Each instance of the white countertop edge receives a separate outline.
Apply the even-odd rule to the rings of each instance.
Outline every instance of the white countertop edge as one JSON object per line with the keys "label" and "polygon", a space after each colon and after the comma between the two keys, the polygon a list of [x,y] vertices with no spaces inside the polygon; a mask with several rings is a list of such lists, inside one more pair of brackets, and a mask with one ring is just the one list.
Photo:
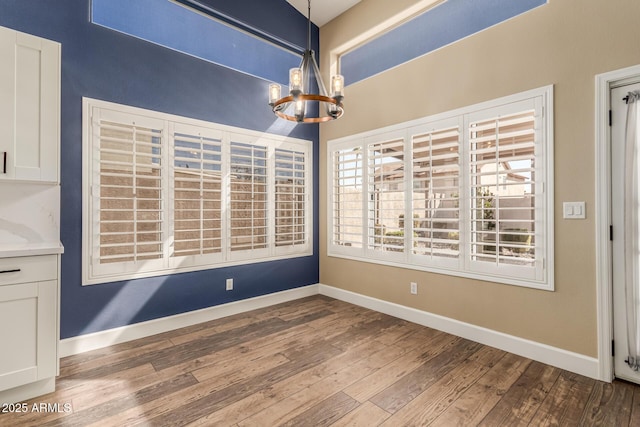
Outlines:
{"label": "white countertop edge", "polygon": [[31,256],[61,254],[64,252],[64,248],[61,242],[48,242],[46,243],[36,243],[14,244],[4,244],[0,243],[0,258]]}

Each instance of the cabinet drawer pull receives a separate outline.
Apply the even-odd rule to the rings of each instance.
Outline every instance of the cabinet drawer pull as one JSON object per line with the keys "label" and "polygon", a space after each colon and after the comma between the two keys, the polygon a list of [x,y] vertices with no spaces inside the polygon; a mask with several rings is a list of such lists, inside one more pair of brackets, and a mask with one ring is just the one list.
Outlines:
{"label": "cabinet drawer pull", "polygon": [[19,269],[15,269],[5,270],[0,271],[0,274],[6,273],[10,273],[19,272],[22,270],[18,268]]}
{"label": "cabinet drawer pull", "polygon": [[7,151],[3,152],[3,172],[1,173],[6,174],[7,172]]}

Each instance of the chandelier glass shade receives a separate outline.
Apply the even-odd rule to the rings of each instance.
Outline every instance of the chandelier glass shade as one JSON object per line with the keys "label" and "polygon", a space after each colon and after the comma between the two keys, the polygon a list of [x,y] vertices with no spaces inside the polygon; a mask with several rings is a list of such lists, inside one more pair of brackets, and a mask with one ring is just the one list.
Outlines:
{"label": "chandelier glass shade", "polygon": [[[344,112],[342,101],[344,97],[344,79],[342,75],[335,75],[331,77],[330,96],[323,82],[316,60],[314,52],[311,48],[311,37],[310,0],[308,0],[308,33],[307,48],[304,52],[301,63],[299,67],[290,69],[289,76],[289,95],[282,97],[282,89],[280,85],[275,83],[269,85],[269,104],[276,115],[283,119],[300,123],[320,123],[340,118]],[[315,85],[311,82],[312,75],[315,80]],[[319,108],[311,108],[315,103]],[[311,92],[317,88],[317,93]]]}

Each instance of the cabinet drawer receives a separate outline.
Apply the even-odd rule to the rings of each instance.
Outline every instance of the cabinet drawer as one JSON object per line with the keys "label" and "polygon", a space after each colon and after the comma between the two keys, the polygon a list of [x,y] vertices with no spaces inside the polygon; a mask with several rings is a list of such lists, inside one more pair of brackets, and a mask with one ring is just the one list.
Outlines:
{"label": "cabinet drawer", "polygon": [[0,286],[5,285],[49,280],[53,280],[57,279],[57,272],[58,264],[56,255],[44,255],[40,256],[5,258],[0,259]]}

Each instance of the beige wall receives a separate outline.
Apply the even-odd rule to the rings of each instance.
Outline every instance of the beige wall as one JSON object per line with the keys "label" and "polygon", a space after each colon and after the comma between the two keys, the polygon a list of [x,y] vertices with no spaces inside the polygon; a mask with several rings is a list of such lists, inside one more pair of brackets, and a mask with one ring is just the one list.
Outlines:
{"label": "beige wall", "polygon": [[[597,358],[596,282],[595,275],[595,141],[594,137],[595,75],[640,63],[639,25],[640,0],[550,0],[548,4],[451,45],[371,78],[346,87],[345,116],[338,121],[321,125],[320,193],[320,279],[321,283],[422,310]],[[328,257],[326,247],[327,199],[326,176],[326,141],[332,139],[442,112],[550,84],[555,85],[555,292],[544,291]],[[322,73],[328,74],[329,51],[418,1],[414,0],[363,0],[354,8],[321,28]],[[587,220],[562,220],[562,201],[587,201]],[[409,292],[410,281],[419,282],[419,294],[413,297]]]}

